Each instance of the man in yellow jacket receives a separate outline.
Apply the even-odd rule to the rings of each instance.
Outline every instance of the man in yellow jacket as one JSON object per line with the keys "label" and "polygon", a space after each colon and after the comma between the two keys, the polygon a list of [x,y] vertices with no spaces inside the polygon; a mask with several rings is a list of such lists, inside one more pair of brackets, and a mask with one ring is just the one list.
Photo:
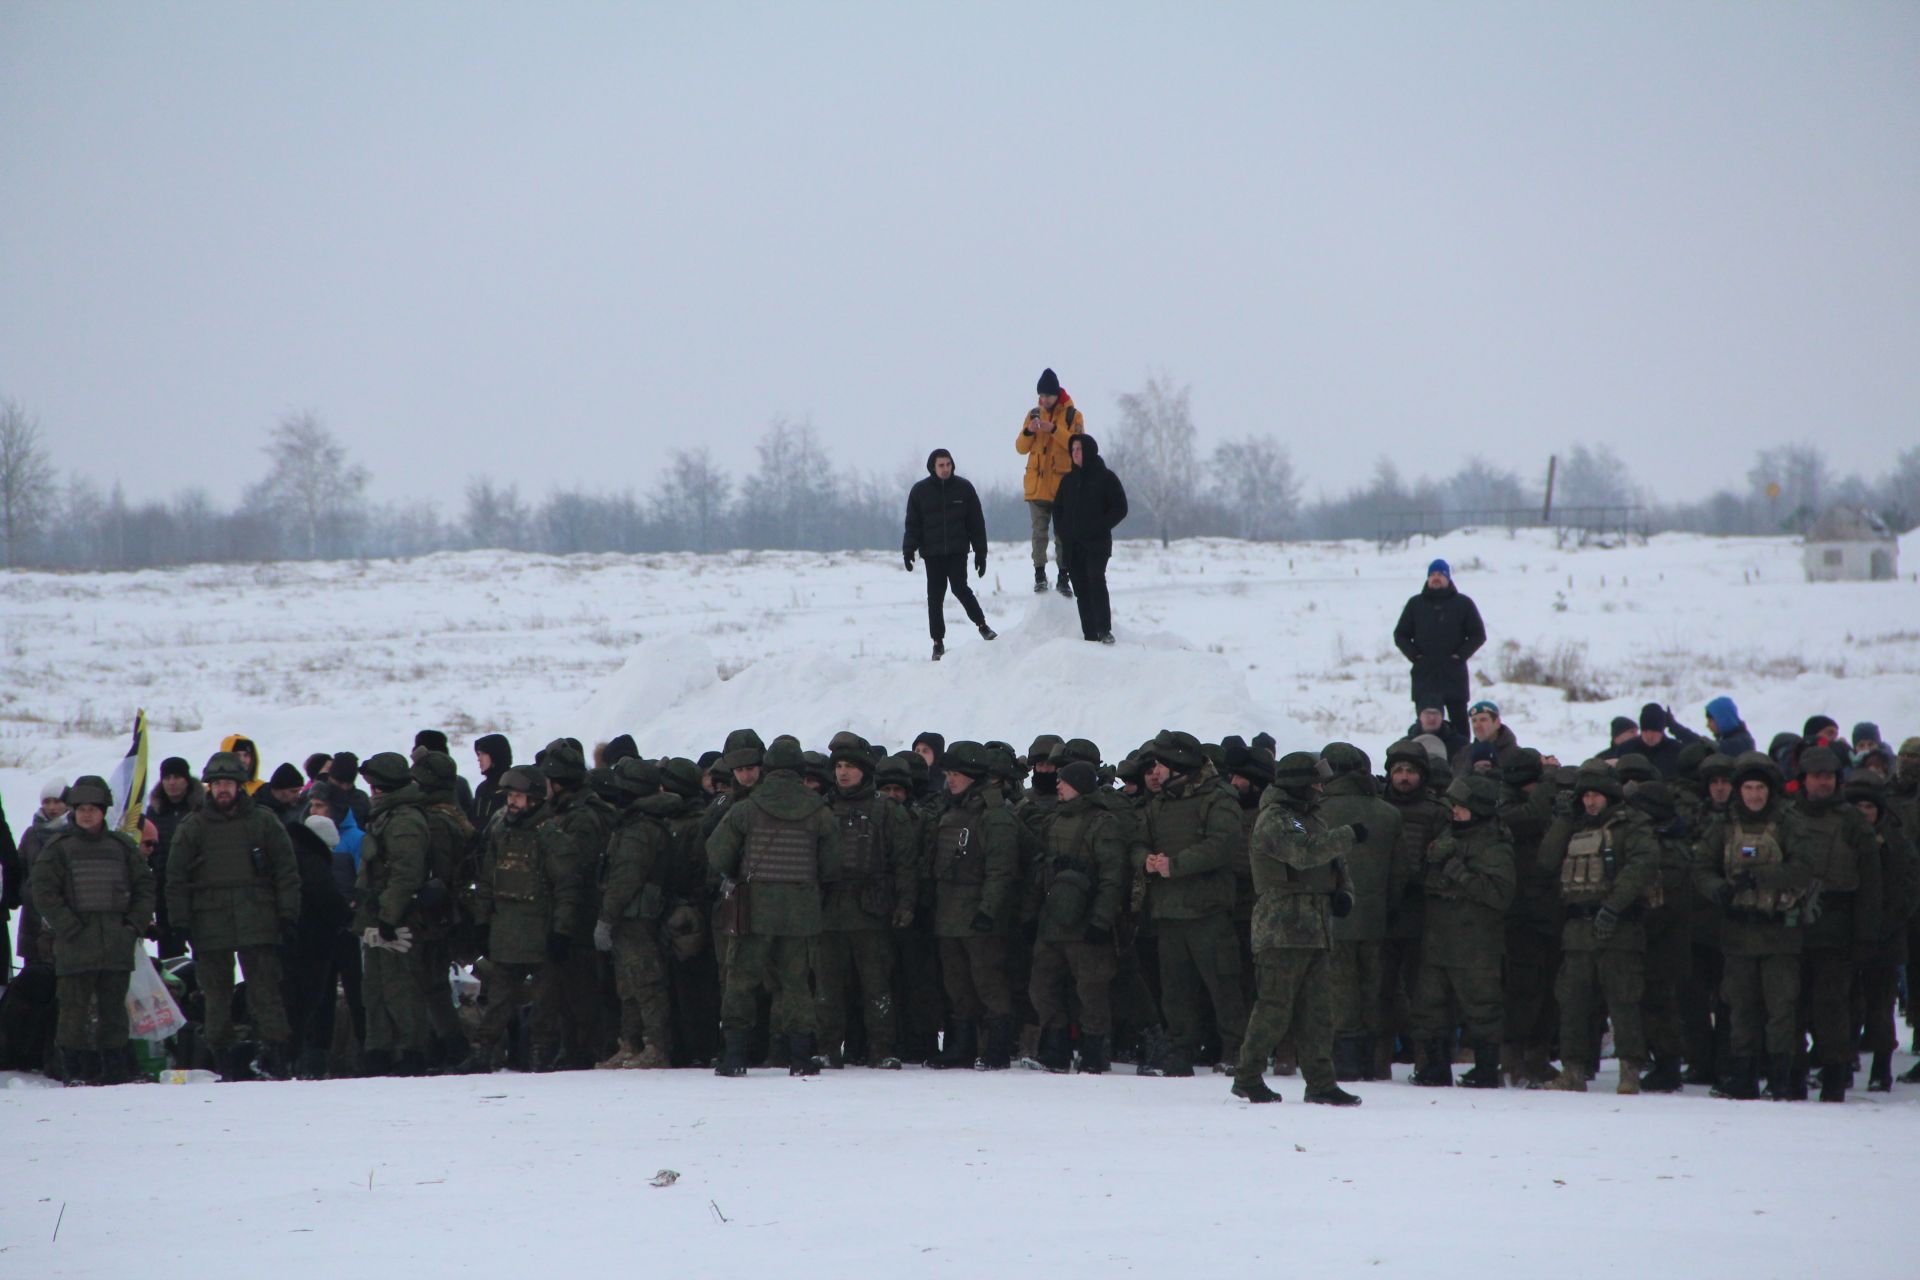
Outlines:
{"label": "man in yellow jacket", "polygon": [[[1064,392],[1054,371],[1047,367],[1037,382],[1038,405],[1027,412],[1016,439],[1016,451],[1027,458],[1024,496],[1030,511],[1036,594],[1048,590],[1046,571],[1048,530],[1060,481],[1071,470],[1070,439],[1085,430],[1084,416],[1074,407],[1071,396]],[[1063,549],[1056,523],[1054,530],[1055,561],[1058,568],[1058,589],[1065,595],[1072,596]]]}

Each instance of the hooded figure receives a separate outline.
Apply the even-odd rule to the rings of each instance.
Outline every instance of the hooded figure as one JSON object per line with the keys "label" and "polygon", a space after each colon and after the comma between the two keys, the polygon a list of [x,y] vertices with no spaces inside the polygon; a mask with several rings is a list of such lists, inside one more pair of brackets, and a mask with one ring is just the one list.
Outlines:
{"label": "hooded figure", "polygon": [[939,447],[927,456],[927,477],[915,483],[908,496],[902,550],[906,568],[911,571],[916,554],[923,557],[926,571],[929,626],[936,661],[944,655],[944,599],[949,586],[982,637],[991,641],[995,637],[966,578],[967,554],[972,551],[976,576],[984,576],[987,556],[987,541],[983,514],[978,495],[971,483],[956,473],[951,453]]}
{"label": "hooded figure", "polygon": [[1447,561],[1436,559],[1430,564],[1425,588],[1407,602],[1393,634],[1395,644],[1412,665],[1412,695],[1417,707],[1443,704],[1455,729],[1464,734],[1468,727],[1467,703],[1470,696],[1468,660],[1486,641],[1486,630],[1474,602],[1455,588]]}
{"label": "hooded figure", "polygon": [[241,785],[249,796],[255,795],[265,785],[259,774],[260,765],[258,749],[254,741],[244,735],[236,733],[223,738],[220,750],[237,754],[248,771],[248,779]]}
{"label": "hooded figure", "polygon": [[513,752],[509,741],[503,734],[486,734],[474,741],[473,748],[482,769],[483,779],[474,792],[470,815],[476,827],[484,827],[491,816],[503,803],[504,798],[499,789],[500,778],[513,766]]}
{"label": "hooded figure", "polygon": [[1084,639],[1112,644],[1110,605],[1105,576],[1113,547],[1112,530],[1127,517],[1128,506],[1123,484],[1100,456],[1097,439],[1084,433],[1069,441],[1074,468],[1060,483],[1055,504],[1055,520],[1065,545],[1068,577],[1075,589]]}

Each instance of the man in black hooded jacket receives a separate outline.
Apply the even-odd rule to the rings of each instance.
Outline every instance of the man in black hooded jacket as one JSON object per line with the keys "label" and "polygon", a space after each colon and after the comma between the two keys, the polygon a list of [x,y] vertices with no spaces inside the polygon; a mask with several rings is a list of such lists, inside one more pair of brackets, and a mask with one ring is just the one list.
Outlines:
{"label": "man in black hooded jacket", "polygon": [[934,660],[944,657],[944,599],[949,586],[983,639],[994,640],[997,634],[987,625],[981,606],[966,580],[967,552],[972,551],[976,576],[984,576],[987,556],[987,542],[982,508],[974,485],[955,473],[953,457],[945,448],[936,448],[927,459],[928,476],[912,486],[907,503],[903,544],[904,566],[911,572],[916,553],[923,558],[926,572],[929,625]]}
{"label": "man in black hooded jacket", "polygon": [[1066,548],[1068,577],[1075,590],[1084,640],[1114,644],[1106,570],[1113,548],[1112,530],[1127,517],[1128,507],[1123,484],[1100,456],[1097,440],[1083,433],[1070,440],[1073,470],[1062,479],[1055,500],[1055,518]]}

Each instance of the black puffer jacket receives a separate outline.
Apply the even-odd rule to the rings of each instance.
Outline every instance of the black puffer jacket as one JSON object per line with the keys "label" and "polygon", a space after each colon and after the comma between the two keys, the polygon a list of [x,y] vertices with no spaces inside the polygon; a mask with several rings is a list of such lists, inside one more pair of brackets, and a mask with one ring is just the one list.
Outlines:
{"label": "black puffer jacket", "polygon": [[1113,529],[1128,515],[1127,498],[1121,481],[1100,456],[1098,443],[1091,435],[1081,434],[1069,443],[1082,451],[1082,462],[1062,479],[1055,500],[1057,526],[1064,541],[1111,546]]}
{"label": "black puffer jacket", "polygon": [[1469,691],[1467,660],[1486,642],[1485,628],[1474,602],[1450,582],[1442,589],[1426,588],[1408,601],[1394,631],[1395,644],[1413,665],[1413,691],[1416,702],[1427,694],[1453,699],[1465,698]]}
{"label": "black puffer jacket", "polygon": [[936,459],[952,456],[946,449],[935,449],[927,459],[928,477],[915,483],[908,496],[902,552],[932,557],[966,554],[969,550],[983,558],[987,552],[987,541],[982,508],[974,485],[956,473],[943,481],[933,473]]}

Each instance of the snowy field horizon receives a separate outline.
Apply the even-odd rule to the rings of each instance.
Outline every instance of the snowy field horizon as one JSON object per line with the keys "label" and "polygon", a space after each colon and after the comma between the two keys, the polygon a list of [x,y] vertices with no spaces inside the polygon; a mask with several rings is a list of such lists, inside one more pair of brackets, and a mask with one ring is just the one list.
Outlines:
{"label": "snowy field horizon", "polygon": [[[61,1090],[33,1076],[0,1076],[0,1175],[15,1192],[0,1228],[7,1275],[119,1276],[138,1260],[205,1276],[349,1274],[406,1259],[429,1274],[507,1275],[537,1248],[570,1271],[630,1269],[638,1258],[690,1259],[700,1275],[980,1274],[1107,1276],[1267,1262],[1309,1275],[1610,1276],[1651,1263],[1672,1274],[1910,1276],[1907,1227],[1888,1195],[1920,1135],[1920,1089],[1853,1095],[1845,1106],[1721,1102],[1692,1087],[1679,1096],[1615,1098],[1610,1061],[1588,1095],[1413,1089],[1398,1081],[1356,1085],[1357,1111],[1302,1105],[1299,1079],[1277,1080],[1286,1104],[1255,1110],[1228,1096],[1228,1080],[846,1070],[804,1080],[762,1070],[735,1082],[699,1070]],[[1920,731],[1920,585],[1805,583],[1796,541],[1665,536],[1615,548],[1560,549],[1546,533],[1470,532],[1384,551],[1368,543],[1123,542],[1112,571],[1117,646],[1083,643],[1070,601],[1032,594],[1025,545],[996,544],[981,599],[1001,639],[981,643],[950,603],[948,659],[928,662],[922,578],[886,552],[563,557],[476,551],[406,561],[213,565],[133,573],[1,575],[0,788],[18,832],[44,778],[110,770],[139,706],[152,717],[154,756],[185,755],[196,767],[233,731],[258,741],[266,769],[314,750],[405,750],[421,726],[445,728],[470,779],[474,736],[505,731],[523,756],[562,732],[593,742],[628,731],[647,754],[697,754],[743,724],[817,744],[848,726],[898,751],[921,729],[1024,743],[1040,730],[1091,736],[1112,759],[1158,729],[1275,734],[1283,751],[1346,738],[1379,758],[1413,717],[1391,628],[1433,556],[1448,557],[1491,636],[1471,668],[1523,742],[1576,761],[1606,745],[1608,720],[1656,700],[1697,729],[1707,698],[1734,696],[1760,741],[1814,713],[1878,721],[1890,739]],[[1577,676],[1597,701],[1517,679],[1529,662]]]}

